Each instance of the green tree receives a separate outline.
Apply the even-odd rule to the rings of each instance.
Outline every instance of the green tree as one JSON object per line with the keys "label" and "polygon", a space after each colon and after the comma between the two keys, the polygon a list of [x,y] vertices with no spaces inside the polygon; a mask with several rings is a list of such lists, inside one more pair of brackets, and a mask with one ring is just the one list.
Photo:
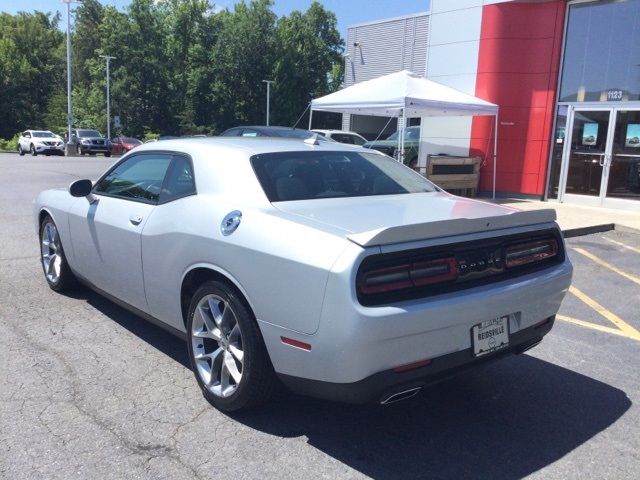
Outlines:
{"label": "green tree", "polygon": [[0,14],[0,137],[7,138],[12,137],[17,131],[29,128],[42,128],[46,126],[43,120],[49,99],[53,92],[63,84],[64,70],[59,67],[63,64],[62,47],[64,36],[58,28],[59,17],[37,12],[30,14],[22,12],[15,15]]}
{"label": "green tree", "polygon": [[276,58],[273,70],[273,76],[275,81],[273,95],[273,116],[275,121],[283,125],[292,125],[308,105],[312,98],[324,95],[338,89],[340,84],[337,79],[342,77],[342,55],[344,43],[337,30],[337,21],[335,15],[327,10],[318,2],[314,2],[306,12],[294,11],[288,16],[279,19],[276,30]]}
{"label": "green tree", "polygon": [[72,45],[73,59],[73,79],[74,85],[81,85],[84,87],[88,87],[94,79],[90,75],[88,62],[92,62],[97,56],[101,45],[101,37],[97,34],[104,19],[104,7],[96,0],[83,0],[75,10],[75,20],[72,20],[73,32]]}
{"label": "green tree", "polygon": [[[272,94],[272,117],[275,122],[290,126],[306,107],[310,99],[337,89],[341,83],[343,42],[336,29],[336,17],[316,2],[304,13],[296,11],[278,20],[272,9],[272,0],[241,1],[229,10],[216,11],[209,0],[132,0],[124,12],[100,0],[85,0],[76,7],[73,36],[74,125],[106,130],[105,63],[100,54],[118,57],[111,62],[111,113],[120,116],[125,135],[143,136],[147,131],[168,134],[214,133],[239,124],[263,123],[265,119],[265,79],[276,80]],[[66,101],[65,34],[58,29],[59,16],[36,13],[0,14],[0,136],[9,137],[19,129],[48,127],[58,132],[66,125]]]}
{"label": "green tree", "polygon": [[216,116],[213,128],[218,131],[234,125],[263,122],[265,113],[263,79],[268,79],[271,75],[274,56],[274,44],[276,15],[271,11],[271,0],[257,0],[248,4],[241,2],[235,5],[233,11],[223,11],[219,13],[221,25],[220,31],[212,59],[213,81],[211,89]]}

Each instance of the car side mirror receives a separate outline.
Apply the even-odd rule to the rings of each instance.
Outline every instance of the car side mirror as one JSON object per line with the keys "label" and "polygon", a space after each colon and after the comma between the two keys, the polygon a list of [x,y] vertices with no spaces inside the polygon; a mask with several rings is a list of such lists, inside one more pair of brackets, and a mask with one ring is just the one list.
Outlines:
{"label": "car side mirror", "polygon": [[74,197],[85,197],[90,195],[93,186],[91,180],[85,179],[77,180],[72,183],[69,187],[69,193]]}

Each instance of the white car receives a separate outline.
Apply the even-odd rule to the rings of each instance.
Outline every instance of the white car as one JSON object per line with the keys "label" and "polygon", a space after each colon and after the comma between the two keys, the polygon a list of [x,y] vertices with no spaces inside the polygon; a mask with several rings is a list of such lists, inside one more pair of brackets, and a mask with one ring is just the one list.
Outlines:
{"label": "white car", "polygon": [[364,137],[354,132],[339,130],[312,129],[312,131],[317,133],[325,137],[333,140],[340,143],[356,145],[360,146],[364,145],[367,141]]}
{"label": "white car", "polygon": [[67,189],[47,190],[38,196],[34,205],[44,275],[51,289],[62,292],[79,280],[134,312],[185,339],[194,375],[207,400],[226,412],[260,404],[269,398],[277,379],[296,392],[332,400],[389,403],[411,396],[427,385],[459,370],[534,347],[549,332],[573,274],[553,210],[527,212],[449,195],[422,176],[377,151],[330,142],[291,139],[220,137],[169,140],[141,145],[124,156],[96,182],[77,180]]}
{"label": "white car", "polygon": [[56,135],[50,131],[36,130],[27,130],[21,133],[18,142],[17,150],[20,155],[23,155],[29,151],[34,157],[38,154],[44,154],[48,156],[52,154],[57,155],[64,155],[64,141],[60,136]]}

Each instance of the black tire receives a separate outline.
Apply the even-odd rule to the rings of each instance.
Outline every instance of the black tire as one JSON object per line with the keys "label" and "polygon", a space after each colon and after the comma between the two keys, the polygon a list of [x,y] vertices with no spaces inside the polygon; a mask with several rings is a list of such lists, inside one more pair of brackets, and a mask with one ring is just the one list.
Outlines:
{"label": "black tire", "polygon": [[[216,280],[206,282],[200,286],[191,299],[187,319],[187,335],[188,353],[192,369],[205,398],[215,407],[221,411],[228,412],[250,409],[266,402],[271,398],[277,383],[277,379],[255,317],[238,292],[227,284]],[[220,297],[230,305],[235,315],[242,337],[242,348],[244,355],[242,370],[242,377],[235,391],[227,397],[218,396],[209,390],[199,375],[194,357],[192,329],[194,318],[194,314],[199,302],[207,295],[214,295]]]}
{"label": "black tire", "polygon": [[33,144],[31,144],[30,147],[30,152],[32,156],[37,156],[37,152]]}
{"label": "black tire", "polygon": [[24,156],[25,152],[22,149],[20,144],[18,142],[17,150],[20,156]]}
{"label": "black tire", "polygon": [[43,256],[43,249],[42,245],[43,233],[48,223],[50,223],[57,229],[56,225],[52,218],[48,215],[46,215],[41,222],[39,230],[39,240],[41,245],[40,252],[40,256],[41,264],[46,281],[51,289],[57,292],[61,292],[69,290],[77,286],[77,280],[70,268],[67,261],[61,241],[59,239],[59,247],[57,253],[60,257],[60,274],[54,282],[48,277]]}
{"label": "black tire", "polygon": [[111,157],[111,153],[109,152],[105,152],[104,156],[107,157]]}

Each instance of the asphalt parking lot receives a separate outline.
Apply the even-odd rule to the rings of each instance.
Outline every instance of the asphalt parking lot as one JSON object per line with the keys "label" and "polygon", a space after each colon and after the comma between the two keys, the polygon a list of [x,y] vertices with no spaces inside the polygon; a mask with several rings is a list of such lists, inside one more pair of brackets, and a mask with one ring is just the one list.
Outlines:
{"label": "asphalt parking lot", "polygon": [[230,417],[214,410],[203,398],[189,369],[184,343],[84,288],[66,297],[50,291],[42,276],[31,208],[33,199],[41,189],[66,186],[75,178],[96,178],[113,160],[100,157],[67,158],[0,154],[0,445],[0,477],[8,479],[45,478],[323,478],[529,478],[640,479],[640,235],[616,231],[569,239],[568,252],[575,266],[574,282],[552,332],[532,351],[474,370],[426,390],[421,396],[387,407],[363,407],[335,404],[284,394],[260,410]]}

